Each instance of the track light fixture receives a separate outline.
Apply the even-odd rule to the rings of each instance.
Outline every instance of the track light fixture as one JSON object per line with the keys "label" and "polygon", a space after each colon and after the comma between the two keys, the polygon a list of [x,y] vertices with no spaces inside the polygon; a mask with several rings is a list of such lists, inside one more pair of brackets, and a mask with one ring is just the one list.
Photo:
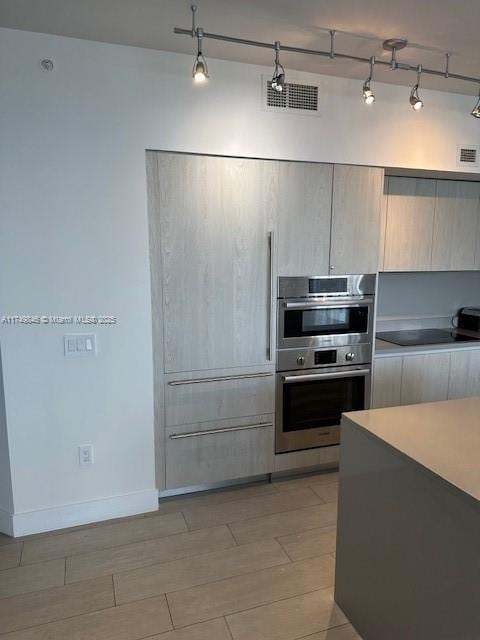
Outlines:
{"label": "track light fixture", "polygon": [[375,100],[375,96],[371,88],[371,84],[373,77],[373,71],[375,62],[375,58],[373,55],[370,59],[370,75],[364,83],[363,88],[363,99],[365,104],[369,105],[373,104]]}
{"label": "track light fixture", "polygon": [[[366,104],[373,104],[375,97],[372,87],[374,64],[390,67],[394,71],[417,71],[417,80],[411,91],[409,101],[413,110],[418,111],[425,105],[418,92],[422,73],[438,77],[449,78],[469,83],[473,83],[480,88],[480,78],[450,72],[451,53],[446,53],[444,70],[425,68],[420,65],[414,66],[408,63],[400,62],[397,58],[397,53],[402,50],[409,44],[405,38],[391,38],[383,41],[383,48],[391,53],[391,58],[387,60],[377,59],[373,56],[369,58],[347,53],[337,53],[335,46],[336,31],[329,29],[330,39],[330,50],[308,49],[285,45],[281,46],[279,41],[271,42],[264,42],[208,32],[196,27],[195,20],[197,8],[193,3],[190,8],[192,13],[192,27],[189,29],[174,27],[174,33],[189,36],[197,39],[197,54],[194,61],[193,76],[196,82],[203,82],[209,77],[207,63],[202,51],[203,39],[207,38],[223,42],[229,42],[237,45],[274,50],[275,54],[275,67],[271,83],[272,89],[280,93],[285,90],[286,83],[285,70],[279,59],[281,50],[302,55],[308,55],[326,58],[333,60],[337,58],[370,65],[370,73],[363,85],[363,99]],[[480,120],[480,90],[478,98],[471,115]]]}
{"label": "track light fixture", "polygon": [[475,105],[471,112],[471,115],[476,118],[480,118],[480,89],[479,87],[479,92],[476,104]]}
{"label": "track light fixture", "polygon": [[192,17],[192,23],[191,36],[197,38],[197,54],[194,60],[192,75],[195,82],[200,83],[205,82],[209,76],[207,63],[202,51],[202,44],[204,36],[204,32],[202,28],[196,28],[195,16],[197,8],[197,5],[191,5]]}
{"label": "track light fixture", "polygon": [[197,27],[196,31],[197,39],[197,54],[194,62],[192,74],[195,81],[199,83],[207,80],[209,76],[208,71],[207,63],[202,51],[203,29]]}
{"label": "track light fixture", "polygon": [[275,45],[275,66],[274,71],[271,82],[271,86],[275,91],[280,92],[284,91],[285,81],[285,70],[279,59],[280,46],[280,42],[276,40]]}
{"label": "track light fixture", "polygon": [[421,77],[422,69],[422,65],[418,65],[417,70],[417,80],[411,91],[410,98],[409,100],[413,110],[418,112],[424,105],[424,104],[418,93]]}

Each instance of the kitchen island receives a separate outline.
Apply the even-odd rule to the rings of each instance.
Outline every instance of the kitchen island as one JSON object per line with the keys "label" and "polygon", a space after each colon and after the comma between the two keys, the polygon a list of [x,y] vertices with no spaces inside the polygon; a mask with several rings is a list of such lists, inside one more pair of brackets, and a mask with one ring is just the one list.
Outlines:
{"label": "kitchen island", "polygon": [[478,640],[480,633],[480,397],[466,399],[372,410],[345,414],[342,423],[335,599],[364,640]]}

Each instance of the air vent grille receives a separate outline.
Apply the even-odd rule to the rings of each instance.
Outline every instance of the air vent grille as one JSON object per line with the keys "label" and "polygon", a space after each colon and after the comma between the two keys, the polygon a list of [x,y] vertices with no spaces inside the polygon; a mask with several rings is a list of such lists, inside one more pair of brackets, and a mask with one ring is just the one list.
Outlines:
{"label": "air vent grille", "polygon": [[471,163],[476,163],[477,161],[477,151],[476,149],[466,148],[461,148],[460,151],[460,162]]}
{"label": "air vent grille", "polygon": [[266,108],[273,110],[289,111],[318,114],[318,86],[294,83],[285,83],[284,92],[278,92],[272,89],[270,79],[266,83]]}
{"label": "air vent grille", "polygon": [[457,165],[460,166],[479,167],[479,147],[470,145],[462,145],[457,148]]}

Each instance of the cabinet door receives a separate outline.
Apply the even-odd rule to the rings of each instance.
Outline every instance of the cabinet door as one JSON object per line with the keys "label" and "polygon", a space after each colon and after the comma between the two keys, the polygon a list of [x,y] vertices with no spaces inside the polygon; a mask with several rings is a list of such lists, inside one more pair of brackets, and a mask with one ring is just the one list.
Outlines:
{"label": "cabinet door", "polygon": [[376,358],[374,362],[373,393],[372,408],[379,408],[393,406],[397,406],[401,404],[401,393],[403,356]]}
{"label": "cabinet door", "polygon": [[429,271],[431,267],[432,243],[435,203],[436,181],[427,179],[389,177],[384,265],[384,271]]}
{"label": "cabinet door", "polygon": [[438,180],[437,185],[431,269],[435,271],[446,270],[473,270],[475,263],[476,239],[479,217],[480,187],[478,183],[460,181]]}
{"label": "cabinet door", "polygon": [[374,273],[378,271],[383,187],[384,169],[339,165],[334,166],[330,270],[332,274]]}
{"label": "cabinet door", "polygon": [[162,256],[165,372],[174,372],[215,369],[263,364],[271,360],[272,268],[272,251],[269,233],[274,224],[278,205],[278,162],[160,153],[158,157],[158,191]]}
{"label": "cabinet door", "polygon": [[459,351],[451,354],[451,360],[450,377],[448,397],[451,399],[475,396],[480,396],[480,350],[474,350],[470,351]]}
{"label": "cabinet door", "polygon": [[403,405],[446,400],[448,396],[450,361],[450,352],[433,354],[408,356],[404,356],[403,367],[401,397],[401,402]]}
{"label": "cabinet door", "polygon": [[274,465],[274,418],[272,414],[246,418],[187,425],[180,427],[170,427],[166,429],[166,488],[171,489],[205,484],[239,478],[245,478],[272,472]]}
{"label": "cabinet door", "polygon": [[278,275],[283,276],[296,276],[328,274],[329,264],[333,166],[327,164],[292,162],[281,162],[279,170],[279,207],[278,230]]}

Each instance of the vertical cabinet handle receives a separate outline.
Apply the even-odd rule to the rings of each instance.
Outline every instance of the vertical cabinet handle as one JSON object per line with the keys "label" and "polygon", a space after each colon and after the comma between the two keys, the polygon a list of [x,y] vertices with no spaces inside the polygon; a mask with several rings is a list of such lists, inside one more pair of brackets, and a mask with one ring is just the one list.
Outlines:
{"label": "vertical cabinet handle", "polygon": [[267,305],[267,319],[268,323],[267,338],[267,360],[272,362],[273,358],[272,335],[273,335],[272,324],[273,317],[272,308],[272,296],[274,288],[273,283],[274,266],[273,262],[274,258],[274,232],[271,230],[268,234],[269,267],[268,280]]}

